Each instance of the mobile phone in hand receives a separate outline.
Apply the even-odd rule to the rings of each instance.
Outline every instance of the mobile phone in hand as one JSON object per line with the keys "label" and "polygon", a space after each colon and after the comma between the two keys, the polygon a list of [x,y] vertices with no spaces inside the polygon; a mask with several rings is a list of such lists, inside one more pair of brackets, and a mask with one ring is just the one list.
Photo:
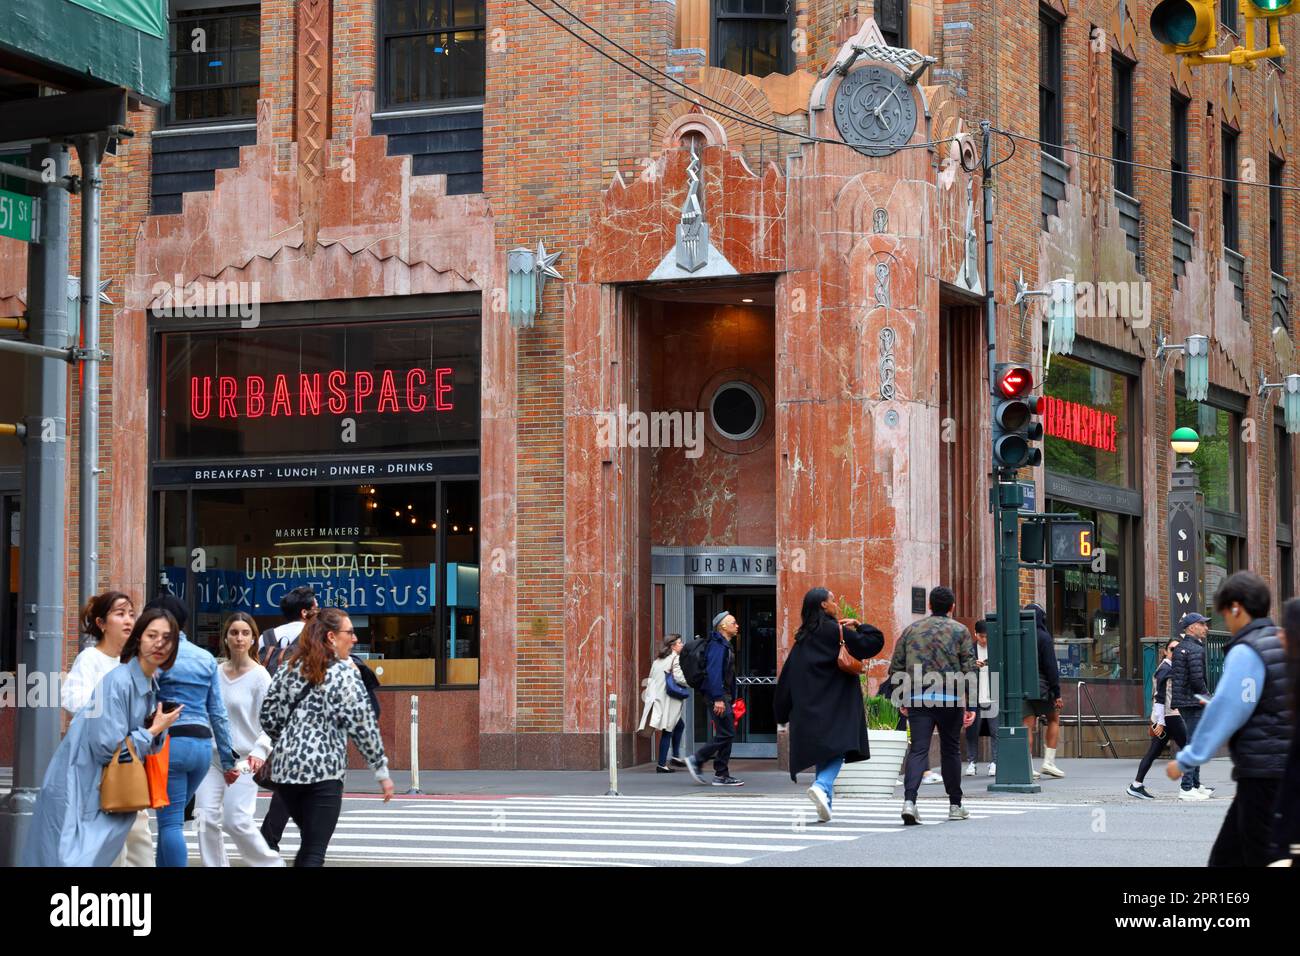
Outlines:
{"label": "mobile phone in hand", "polygon": [[1211,698],[1205,695],[1201,694],[1197,694],[1193,696],[1197,702],[1204,706],[1209,705],[1211,701]]}
{"label": "mobile phone in hand", "polygon": [[176,701],[162,701],[162,709],[164,714],[169,714],[178,709],[182,705]]}

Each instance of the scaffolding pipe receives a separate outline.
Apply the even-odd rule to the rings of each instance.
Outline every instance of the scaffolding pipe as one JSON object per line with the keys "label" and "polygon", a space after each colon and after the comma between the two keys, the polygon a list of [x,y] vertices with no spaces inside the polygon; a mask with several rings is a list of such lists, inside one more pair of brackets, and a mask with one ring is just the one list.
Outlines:
{"label": "scaffolding pipe", "polygon": [[96,592],[98,572],[98,505],[99,395],[99,373],[102,356],[99,349],[100,215],[101,194],[100,163],[104,141],[100,135],[89,135],[78,140],[77,147],[81,168],[81,323],[83,331],[79,449],[79,514],[80,518],[79,577],[79,603],[83,607]]}

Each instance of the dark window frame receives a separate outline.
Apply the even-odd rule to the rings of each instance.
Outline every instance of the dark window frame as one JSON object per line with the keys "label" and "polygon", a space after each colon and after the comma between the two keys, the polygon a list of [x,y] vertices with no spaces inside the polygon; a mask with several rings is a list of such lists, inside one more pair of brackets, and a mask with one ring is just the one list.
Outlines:
{"label": "dark window frame", "polygon": [[[909,42],[909,0],[877,0],[874,9],[878,26],[887,44],[899,48],[908,48]],[[886,27],[887,18],[885,14],[897,17],[898,30]]]}
{"label": "dark window frame", "polygon": [[1112,53],[1112,152],[1115,189],[1131,197],[1135,195],[1134,173],[1132,163],[1134,157],[1133,142],[1134,138],[1133,121],[1134,104],[1133,91],[1136,63],[1116,53]]}
{"label": "dark window frame", "polygon": [[[376,35],[376,56],[377,112],[481,106],[485,102],[486,84],[486,59],[482,78],[483,94],[442,98],[435,96],[418,99],[399,100],[391,96],[392,65],[389,50],[390,41],[439,35],[450,35],[462,33],[480,33],[486,53],[487,21],[487,3],[482,1],[482,19],[472,24],[444,26],[407,30],[389,29],[387,0],[377,0],[375,21]],[[416,7],[416,20],[420,5],[431,0],[403,0]]]}
{"label": "dark window frame", "polygon": [[[251,87],[258,90],[254,100],[260,97],[261,41],[260,21],[261,17],[261,2],[241,3],[233,2],[221,3],[217,0],[213,6],[175,11],[169,9],[169,74],[172,85],[171,100],[159,110],[159,127],[164,129],[214,126],[248,122],[256,120],[256,105],[251,113],[234,113],[198,118],[178,118],[175,112],[179,94],[208,90],[234,90]],[[176,50],[178,31],[186,30],[185,21],[210,20],[235,20],[251,16],[258,24],[258,42],[254,47],[229,45],[220,49],[227,57],[238,51],[255,50],[258,61],[258,78],[252,82],[208,83],[181,86],[177,84],[176,58],[189,52]],[[208,49],[209,54],[219,51]]]}
{"label": "dark window frame", "polygon": [[1191,101],[1174,90],[1171,94],[1171,170],[1171,210],[1173,219],[1187,226],[1190,218],[1190,180],[1187,174],[1189,170],[1189,128]]}
{"label": "dark window frame", "polygon": [[1285,222],[1284,191],[1282,187],[1285,175],[1285,161],[1270,153],[1269,160],[1269,242],[1271,271],[1279,275],[1285,275]]}
{"label": "dark window frame", "polygon": [[1219,7],[1219,23],[1225,28],[1231,31],[1235,34],[1239,32],[1238,21],[1238,7],[1237,0],[1220,0]]}
{"label": "dark window frame", "polygon": [[1061,147],[1064,132],[1063,117],[1063,94],[1064,78],[1062,52],[1063,19],[1052,8],[1040,5],[1039,12],[1039,139],[1046,144],[1042,150],[1058,159],[1063,159]]}
{"label": "dark window frame", "polygon": [[[722,9],[725,0],[712,0],[710,18],[710,64],[717,68],[730,69],[723,65],[722,23],[727,22],[784,23],[784,33],[788,39],[794,26],[795,11],[793,0],[787,0],[785,14],[772,14],[764,12],[729,12]],[[780,63],[774,73],[789,75],[794,71],[794,58],[792,44],[784,41],[781,45]],[[753,50],[747,48],[742,55],[743,61],[752,65]],[[766,74],[755,74],[750,70],[743,70],[739,74],[761,76]]]}
{"label": "dark window frame", "polygon": [[1223,243],[1225,247],[1240,253],[1240,191],[1237,179],[1240,174],[1239,163],[1239,132],[1226,125],[1221,128],[1221,155],[1222,197]]}

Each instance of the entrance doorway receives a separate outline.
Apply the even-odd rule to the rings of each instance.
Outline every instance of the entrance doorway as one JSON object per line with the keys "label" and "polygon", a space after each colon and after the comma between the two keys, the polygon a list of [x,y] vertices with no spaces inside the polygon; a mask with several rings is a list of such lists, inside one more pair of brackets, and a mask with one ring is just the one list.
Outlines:
{"label": "entrance doorway", "polygon": [[[777,678],[776,657],[777,639],[775,587],[712,587],[695,585],[694,590],[694,634],[704,637],[710,633],[713,618],[724,609],[736,617],[740,629],[735,640],[737,690],[739,698],[745,702],[746,714],[739,723],[732,754],[738,757],[776,758],[777,741],[774,702]],[[694,700],[693,740],[700,745],[707,739],[709,731],[709,702],[702,693],[695,693]]]}

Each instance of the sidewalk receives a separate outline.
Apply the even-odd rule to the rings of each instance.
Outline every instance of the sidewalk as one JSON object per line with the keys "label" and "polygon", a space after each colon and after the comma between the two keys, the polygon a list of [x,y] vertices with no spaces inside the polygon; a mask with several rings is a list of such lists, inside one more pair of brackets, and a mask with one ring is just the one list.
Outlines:
{"label": "sidewalk", "polygon": [[[607,771],[422,771],[419,778],[423,796],[490,797],[519,796],[603,795],[610,788]],[[980,776],[961,778],[964,797],[974,800],[1031,801],[1059,803],[1139,803],[1124,792],[1136,772],[1137,761],[1105,758],[1058,759],[1058,764],[1068,775],[1062,779],[1040,778],[1040,794],[989,794],[985,763],[979,765]],[[769,760],[733,760],[730,771],[747,784],[739,789],[695,785],[686,771],[679,768],[675,774],[657,774],[652,763],[618,771],[619,792],[628,797],[712,796],[720,798],[789,797],[800,795],[811,784],[811,772],[803,773],[796,785]],[[1231,765],[1228,759],[1215,759],[1202,769],[1202,783],[1218,790],[1214,800],[1226,804],[1236,790],[1230,779]],[[1147,788],[1159,799],[1174,800],[1179,785],[1164,775],[1165,761],[1157,761],[1146,778]],[[370,771],[349,770],[345,790],[350,794],[377,793],[379,789]],[[409,771],[393,771],[396,796],[402,796],[410,786]],[[943,785],[922,785],[921,798],[942,798]],[[902,787],[895,787],[894,798],[902,800]]]}

